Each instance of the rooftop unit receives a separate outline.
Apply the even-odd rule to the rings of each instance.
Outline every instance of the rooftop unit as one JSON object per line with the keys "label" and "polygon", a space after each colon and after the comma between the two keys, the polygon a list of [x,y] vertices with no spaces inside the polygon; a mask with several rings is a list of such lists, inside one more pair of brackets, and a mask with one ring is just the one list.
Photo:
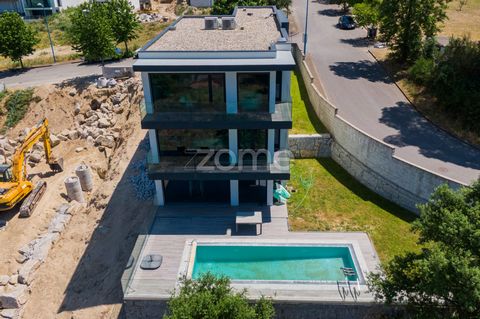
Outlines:
{"label": "rooftop unit", "polygon": [[234,30],[236,26],[236,22],[234,17],[222,17],[221,22],[222,20],[222,29],[225,30]]}
{"label": "rooftop unit", "polygon": [[219,26],[218,19],[217,17],[205,17],[204,20],[204,26],[205,30],[213,30],[218,29]]}

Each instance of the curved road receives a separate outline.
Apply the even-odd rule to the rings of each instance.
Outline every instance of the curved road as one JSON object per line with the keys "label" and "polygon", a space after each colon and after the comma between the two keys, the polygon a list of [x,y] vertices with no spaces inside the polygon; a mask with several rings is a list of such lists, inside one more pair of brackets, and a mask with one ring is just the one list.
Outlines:
{"label": "curved road", "polygon": [[[480,176],[480,150],[473,147],[438,129],[419,114],[369,53],[368,48],[362,39],[367,35],[364,29],[349,30],[349,31],[337,29],[336,24],[340,14],[338,5],[331,5],[309,0],[293,0],[293,13],[300,33],[292,39],[300,43],[305,21],[305,9],[306,1],[310,1],[309,6],[308,44],[307,51],[313,59],[328,100],[337,107],[340,116],[367,133],[395,147],[395,155],[409,162],[464,184],[469,184]],[[303,50],[303,42],[298,44]]]}

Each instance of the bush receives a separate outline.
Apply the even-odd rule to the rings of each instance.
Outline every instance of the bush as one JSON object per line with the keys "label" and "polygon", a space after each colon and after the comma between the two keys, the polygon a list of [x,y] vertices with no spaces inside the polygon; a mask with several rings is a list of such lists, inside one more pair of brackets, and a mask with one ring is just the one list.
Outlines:
{"label": "bush", "polygon": [[7,111],[7,116],[5,124],[8,127],[12,127],[16,125],[24,116],[27,111],[28,111],[29,105],[33,97],[33,89],[27,89],[25,90],[19,90],[9,95],[8,99],[5,104]]}
{"label": "bush", "polygon": [[196,280],[184,280],[181,287],[178,295],[173,295],[168,303],[168,314],[163,318],[168,319],[199,318],[220,319],[225,318],[248,319],[270,319],[274,317],[275,313],[271,300],[262,297],[256,304],[249,303],[246,297],[246,292],[236,292],[231,288],[229,279],[225,277],[217,278],[211,274],[207,274]]}
{"label": "bush", "polygon": [[422,57],[417,59],[413,65],[409,68],[408,73],[409,77],[415,82],[419,84],[427,84],[430,80],[432,76],[434,69],[434,61],[431,59],[429,59]]}
{"label": "bush", "polygon": [[431,77],[431,83],[430,88],[444,109],[454,117],[460,119],[468,129],[480,134],[480,44],[470,40],[467,36],[462,38],[452,38],[439,58],[437,64]]}

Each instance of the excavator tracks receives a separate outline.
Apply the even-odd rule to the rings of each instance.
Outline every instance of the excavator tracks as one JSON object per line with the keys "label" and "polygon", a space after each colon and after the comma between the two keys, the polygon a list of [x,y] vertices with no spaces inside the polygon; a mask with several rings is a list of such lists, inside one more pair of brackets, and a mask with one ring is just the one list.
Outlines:
{"label": "excavator tracks", "polygon": [[45,181],[39,181],[31,192],[26,198],[22,204],[19,210],[19,216],[22,217],[30,217],[38,203],[44,194],[46,190],[47,184]]}

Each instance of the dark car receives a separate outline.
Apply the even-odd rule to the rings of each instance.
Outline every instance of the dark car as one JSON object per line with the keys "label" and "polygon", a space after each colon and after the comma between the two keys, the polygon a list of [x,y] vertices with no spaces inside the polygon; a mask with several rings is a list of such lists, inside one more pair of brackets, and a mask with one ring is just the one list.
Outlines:
{"label": "dark car", "polygon": [[355,29],[356,25],[355,21],[353,17],[349,15],[344,15],[339,18],[337,25],[340,29],[351,30],[351,29]]}

